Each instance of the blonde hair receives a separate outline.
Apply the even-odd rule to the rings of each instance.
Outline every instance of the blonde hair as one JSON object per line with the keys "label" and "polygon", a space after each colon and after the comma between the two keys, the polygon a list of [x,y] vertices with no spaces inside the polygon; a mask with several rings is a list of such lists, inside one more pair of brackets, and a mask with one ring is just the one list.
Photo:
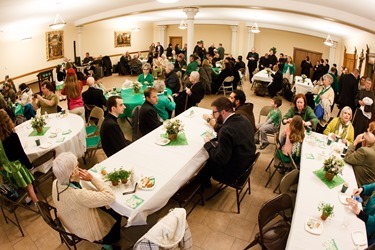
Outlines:
{"label": "blonde hair", "polygon": [[155,81],[154,82],[154,87],[158,93],[162,93],[165,89],[165,83],[163,81],[157,80]]}
{"label": "blonde hair", "polygon": [[13,122],[7,113],[4,109],[0,109],[0,137],[1,141],[3,141],[10,136],[13,132],[15,126]]}

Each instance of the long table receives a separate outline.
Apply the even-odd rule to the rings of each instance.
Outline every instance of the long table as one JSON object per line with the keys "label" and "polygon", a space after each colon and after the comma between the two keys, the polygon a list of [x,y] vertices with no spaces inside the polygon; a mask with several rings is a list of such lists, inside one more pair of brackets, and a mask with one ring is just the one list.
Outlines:
{"label": "long table", "polygon": [[[212,128],[202,118],[203,114],[213,112],[210,110],[196,107],[192,107],[178,116],[183,123],[188,145],[174,146],[169,145],[161,146],[155,143],[161,134],[165,133],[165,129],[161,126],[133,143],[104,161],[94,166],[91,170],[96,176],[101,177],[100,169],[105,168],[106,172],[122,167],[127,170],[131,170],[134,172],[132,181],[126,185],[121,184],[115,187],[110,184],[116,195],[116,201],[110,205],[115,211],[124,216],[128,217],[128,221],[127,226],[147,224],[147,216],[162,208],[179,188],[183,185],[208,158],[208,154],[203,147],[204,142],[202,134],[207,131],[212,131]],[[142,177],[151,176],[155,177],[156,183],[154,189],[150,190],[143,190],[138,188],[135,194],[145,201],[135,209],[133,209],[124,203],[134,194],[122,195],[124,191],[132,190],[135,182]],[[89,187],[87,182],[85,187]]]}
{"label": "long table", "polygon": [[[366,238],[366,230],[364,222],[358,218],[350,209],[348,205],[341,204],[339,196],[342,185],[329,189],[313,172],[323,166],[323,160],[334,153],[330,150],[336,146],[324,147],[327,136],[321,134],[313,133],[311,138],[306,138],[302,147],[302,151],[298,189],[294,211],[291,228],[286,249],[295,250],[301,249],[305,250],[328,249],[326,246],[333,238],[338,249],[355,249],[352,237],[352,232],[361,231]],[[315,235],[310,233],[305,230],[305,225],[308,218],[320,219],[321,212],[318,211],[317,207],[321,201],[334,205],[334,217],[327,219],[323,224],[323,232],[319,235]],[[346,195],[351,195],[353,190],[357,185],[353,170],[350,165],[345,164],[342,177],[349,185]],[[322,157],[322,151],[326,151],[326,156]],[[359,249],[363,249],[368,245],[362,245]]]}

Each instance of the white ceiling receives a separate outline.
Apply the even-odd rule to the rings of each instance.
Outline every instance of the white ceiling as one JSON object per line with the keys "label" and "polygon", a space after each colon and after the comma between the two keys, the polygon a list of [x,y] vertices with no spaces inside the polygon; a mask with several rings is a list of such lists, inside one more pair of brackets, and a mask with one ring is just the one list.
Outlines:
{"label": "white ceiling", "polygon": [[159,3],[154,0],[15,0],[0,0],[0,40],[13,32],[32,34],[40,29],[45,31],[53,21],[56,14],[59,13],[65,21],[77,26],[114,17],[120,17],[129,23],[139,22],[178,23],[187,16],[182,11],[183,7],[195,6],[200,8],[195,18],[197,23],[239,22],[244,21],[251,25],[256,19],[260,28],[265,27],[289,30],[320,36],[329,33],[338,38],[350,35],[352,36],[366,31],[375,34],[375,6],[372,0],[358,0],[354,3],[346,0],[313,0],[284,0],[181,0],[173,4],[165,4]]}

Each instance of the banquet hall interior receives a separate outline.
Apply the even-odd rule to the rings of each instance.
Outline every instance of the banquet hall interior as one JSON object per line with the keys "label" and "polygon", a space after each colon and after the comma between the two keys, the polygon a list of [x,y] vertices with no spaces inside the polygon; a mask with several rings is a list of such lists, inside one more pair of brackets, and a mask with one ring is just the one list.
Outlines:
{"label": "banquet hall interior", "polygon": [[[88,0],[72,1],[23,0],[14,2],[0,1],[0,78],[10,76],[17,86],[25,82],[35,93],[39,92],[38,73],[51,72],[56,81],[56,66],[66,58],[72,62],[81,62],[88,51],[93,58],[109,56],[113,67],[119,63],[121,55],[128,51],[133,55],[147,56],[149,44],[159,42],[166,48],[169,43],[188,44],[188,55],[192,53],[197,40],[203,40],[206,49],[213,43],[217,46],[222,43],[226,54],[237,58],[240,54],[245,59],[248,52],[254,47],[261,57],[273,47],[277,49],[277,58],[280,53],[292,56],[299,72],[301,62],[307,54],[318,54],[321,58],[328,59],[330,65],[336,64],[340,74],[342,64],[352,69],[359,68],[360,74],[374,79],[375,23],[375,5],[369,0],[359,0],[354,3],[346,4],[338,0],[325,1],[291,0],[250,1],[232,0],[181,0],[170,3],[161,3],[155,0]],[[258,213],[263,203],[275,197],[274,191],[283,175],[276,174],[268,187],[264,187],[269,177],[266,167],[274,155],[275,145],[271,145],[261,151],[261,155],[251,174],[251,195],[246,195],[241,204],[241,213],[237,214],[237,206],[234,190],[229,188],[214,198],[205,202],[204,206],[198,205],[187,218],[192,235],[194,249],[244,249],[254,238],[258,230]],[[61,244],[59,235],[47,225],[41,216],[20,208],[17,211],[25,236],[21,236],[18,228],[0,216],[0,249],[66,249],[65,245]],[[148,225],[125,227],[121,231],[123,238],[121,242],[122,249],[127,249],[154,224],[172,208],[179,205],[171,199],[166,206],[148,217]],[[243,79],[243,89],[249,102],[254,103],[254,114],[257,123],[261,107],[271,105],[271,98],[256,96],[247,71]],[[104,76],[101,81],[107,89],[120,88],[125,80],[135,81],[137,77],[128,75],[122,76],[114,72],[109,76]],[[92,159],[87,165],[79,158],[80,167],[88,169],[107,158],[100,148]],[[124,118],[118,121],[127,139],[131,140],[132,128]],[[211,94],[205,96],[198,106],[209,109],[213,100],[220,96]],[[83,241],[78,244],[78,249],[101,249],[99,244]],[[51,180],[42,184],[42,189],[49,195],[48,200],[53,206],[51,194]],[[125,45],[116,38],[121,31],[131,36],[129,43]],[[280,109],[284,115],[293,104],[284,98]],[[63,24],[62,28],[54,30],[51,25],[57,21]],[[58,103],[63,109],[67,109],[67,102],[63,100]],[[339,111],[335,106],[331,117],[336,117]],[[50,37],[57,34],[58,40],[51,41]],[[280,131],[284,131],[286,126],[282,125]],[[252,249],[261,249],[259,244]],[[254,26],[260,31],[254,33]],[[214,189],[219,183],[214,183]]]}

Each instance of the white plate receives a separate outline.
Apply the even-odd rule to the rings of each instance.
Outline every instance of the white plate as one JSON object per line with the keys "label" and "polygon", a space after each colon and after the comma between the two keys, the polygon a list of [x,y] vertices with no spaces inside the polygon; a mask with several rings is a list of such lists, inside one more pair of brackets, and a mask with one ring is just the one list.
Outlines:
{"label": "white plate", "polygon": [[308,218],[305,224],[305,230],[310,233],[317,235],[320,235],[323,231],[323,221],[319,220],[320,219],[313,218],[309,217],[311,218]]}
{"label": "white plate", "polygon": [[52,144],[51,142],[47,142],[42,144],[41,143],[40,148],[45,149],[49,148]]}
{"label": "white plate", "polygon": [[[139,183],[139,187],[144,190],[153,190],[155,186],[156,183],[155,178],[156,177],[150,176],[148,177],[144,177],[140,179],[138,183]],[[150,183],[153,185],[148,187],[149,183]]]}
{"label": "white plate", "polygon": [[340,192],[338,195],[339,197],[340,202],[345,205],[348,205],[348,202],[346,200],[347,198],[351,198],[351,197],[350,195],[346,195],[346,194]]}
{"label": "white plate", "polygon": [[158,145],[162,145],[161,146],[167,145],[170,141],[169,139],[160,137],[161,138],[159,138],[154,142]]}
{"label": "white plate", "polygon": [[360,231],[356,231],[352,232],[352,239],[354,244],[358,246],[363,245],[365,245],[367,243],[367,239],[366,235],[362,232]]}

